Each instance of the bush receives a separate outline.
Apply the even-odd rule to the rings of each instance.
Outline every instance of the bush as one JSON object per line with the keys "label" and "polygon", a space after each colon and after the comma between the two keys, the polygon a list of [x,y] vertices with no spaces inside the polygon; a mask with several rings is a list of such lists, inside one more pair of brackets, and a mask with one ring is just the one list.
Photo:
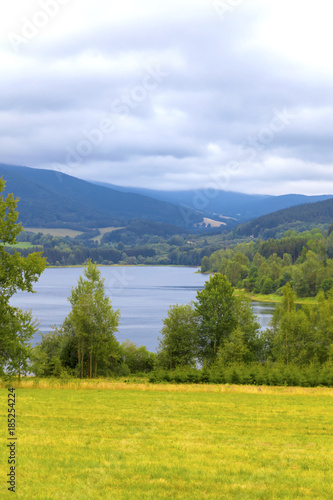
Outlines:
{"label": "bush", "polygon": [[302,368],[296,365],[258,364],[253,364],[249,365],[237,364],[229,365],[228,367],[214,366],[210,368],[204,367],[200,370],[192,368],[178,368],[172,371],[163,370],[159,369],[152,372],[149,377],[149,382],[154,383],[170,382],[179,384],[184,383],[237,384],[252,385],[289,386],[312,387],[322,386],[333,387],[333,364],[328,362],[325,366],[311,365]]}

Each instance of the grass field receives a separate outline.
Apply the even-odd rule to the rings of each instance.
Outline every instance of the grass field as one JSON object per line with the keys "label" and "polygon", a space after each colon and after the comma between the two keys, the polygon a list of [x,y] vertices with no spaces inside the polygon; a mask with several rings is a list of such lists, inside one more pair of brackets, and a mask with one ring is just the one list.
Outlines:
{"label": "grass field", "polygon": [[[333,389],[277,388],[234,386],[183,386],[77,381],[62,385],[57,381],[37,381],[29,380],[16,389],[17,435],[17,498],[30,499],[194,499],[291,499],[302,498],[325,499],[333,498],[333,404]],[[4,478],[7,473],[6,431],[7,391],[2,385],[1,394],[2,433],[0,498],[9,498]]]}
{"label": "grass field", "polygon": [[64,237],[68,236],[72,238],[74,238],[79,235],[82,234],[82,231],[78,231],[64,228],[41,228],[25,227],[24,230],[28,232],[36,233],[49,234],[52,236],[59,237]]}
{"label": "grass field", "polygon": [[[68,236],[74,238],[79,235],[83,234],[82,231],[78,231],[64,228],[39,228],[25,227],[24,230],[30,232],[36,233],[49,234],[55,237],[64,237]],[[122,227],[107,227],[105,228],[99,228],[100,235],[91,239],[93,239],[99,243],[101,242],[101,239],[105,233],[115,231],[113,230],[122,229]]]}
{"label": "grass field", "polygon": [[18,242],[16,243],[11,245],[6,243],[6,246],[11,247],[15,249],[19,249],[38,248],[42,249],[44,247],[41,245],[33,245],[29,242]]}
{"label": "grass field", "polygon": [[99,228],[100,235],[98,237],[94,238],[92,238],[100,244],[101,242],[102,237],[107,233],[110,232],[112,232],[119,229],[123,229],[123,227],[107,227],[103,228]]}

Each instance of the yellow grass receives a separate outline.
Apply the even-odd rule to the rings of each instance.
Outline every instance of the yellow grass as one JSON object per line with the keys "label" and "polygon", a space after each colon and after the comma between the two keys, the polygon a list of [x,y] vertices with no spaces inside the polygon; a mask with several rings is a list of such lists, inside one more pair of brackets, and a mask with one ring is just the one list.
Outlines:
{"label": "yellow grass", "polygon": [[210,224],[212,228],[213,227],[219,227],[227,224],[224,222],[218,221],[208,218],[205,217],[204,219],[204,223],[207,225]]}
{"label": "yellow grass", "polygon": [[0,388],[4,388],[9,385],[19,389],[55,389],[59,390],[63,389],[80,390],[131,390],[160,392],[183,392],[200,393],[204,392],[215,393],[263,394],[298,395],[317,395],[333,396],[333,388],[323,387],[296,387],[274,386],[238,385],[230,384],[172,384],[168,383],[154,384],[149,383],[145,378],[134,382],[126,379],[109,380],[105,379],[70,379],[66,380],[54,379],[39,379],[31,377],[27,377],[19,382],[16,381],[12,383],[0,382]]}
{"label": "yellow grass", "polygon": [[64,237],[68,236],[72,238],[74,238],[79,235],[82,234],[82,231],[78,231],[64,228],[43,228],[25,227],[24,230],[29,232],[46,234],[50,234],[51,236],[58,237]]}
{"label": "yellow grass", "polygon": [[[333,410],[332,389],[282,388],[267,387],[157,385],[110,380],[95,380],[69,381],[25,379],[16,390],[17,449],[17,485],[16,498],[27,500],[147,500],[292,499],[333,499],[332,479],[333,473]],[[5,477],[8,472],[6,441],[7,389],[0,389],[0,412],[3,423],[2,429],[0,498],[11,498],[6,489]]]}
{"label": "yellow grass", "polygon": [[112,232],[116,230],[123,229],[123,227],[105,227],[103,228],[99,228],[100,235],[98,237],[94,238],[94,241],[98,242],[100,245],[102,237],[107,233]]}

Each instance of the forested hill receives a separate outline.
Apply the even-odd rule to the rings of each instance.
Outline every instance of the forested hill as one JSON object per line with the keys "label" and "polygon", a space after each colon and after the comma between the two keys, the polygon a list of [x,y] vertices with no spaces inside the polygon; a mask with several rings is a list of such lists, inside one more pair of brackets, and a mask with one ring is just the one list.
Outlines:
{"label": "forested hill", "polygon": [[186,218],[181,207],[139,194],[122,192],[93,184],[65,174],[54,171],[0,164],[0,174],[6,182],[6,193],[14,193],[14,196],[20,198],[18,209],[21,221],[25,226],[40,227],[53,227],[90,228],[126,225],[130,219],[144,219],[171,224],[182,227],[186,227],[190,223],[202,222],[202,214],[193,210],[186,210]]}
{"label": "forested hill", "polygon": [[325,195],[309,196],[297,194],[276,195],[278,196],[250,194],[214,189],[214,184],[210,187],[196,190],[170,191],[163,191],[139,188],[122,187],[104,183],[96,183],[99,185],[122,191],[137,193],[174,204],[184,204],[202,212],[207,216],[217,215],[235,218],[240,224],[266,214],[279,210],[306,203],[311,203],[328,199],[333,195]]}
{"label": "forested hill", "polygon": [[236,236],[250,236],[259,237],[264,239],[277,237],[289,230],[305,231],[321,225],[328,228],[333,220],[333,198],[313,203],[300,205],[265,215],[239,226],[235,230]]}

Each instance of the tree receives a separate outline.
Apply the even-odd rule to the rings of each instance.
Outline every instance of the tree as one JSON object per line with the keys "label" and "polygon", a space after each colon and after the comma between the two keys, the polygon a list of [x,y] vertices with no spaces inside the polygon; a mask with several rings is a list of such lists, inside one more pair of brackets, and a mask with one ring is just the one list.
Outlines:
{"label": "tree", "polygon": [[234,289],[225,276],[215,272],[206,283],[202,291],[197,292],[197,300],[195,304],[195,309],[199,317],[198,333],[199,357],[202,361],[215,362],[219,347],[223,346],[224,342],[235,328],[237,324],[235,309],[235,302]]}
{"label": "tree", "polygon": [[159,364],[168,368],[172,369],[178,366],[194,366],[197,355],[197,316],[193,308],[193,304],[181,305],[176,305],[169,307],[168,315],[163,321],[164,325],[161,331],[162,337],[158,349],[157,360]]}
{"label": "tree", "polygon": [[218,355],[218,359],[221,363],[223,365],[230,363],[243,363],[250,362],[254,360],[254,356],[247,345],[245,338],[245,333],[238,327],[234,330],[233,330],[228,338],[224,343],[219,350]]}
{"label": "tree", "polygon": [[274,311],[271,323],[271,352],[275,360],[286,364],[293,363],[302,365],[311,361],[314,353],[313,349],[314,343],[308,316],[305,310],[296,310],[295,299],[296,297],[289,282],[283,288],[283,297],[281,305],[277,305]]}
{"label": "tree", "polygon": [[260,325],[252,309],[250,300],[242,294],[234,296],[234,289],[224,275],[216,273],[206,284],[203,290],[197,293],[197,300],[195,304],[195,310],[198,316],[198,357],[200,361],[212,364],[219,358],[224,362],[235,360],[235,357],[230,354],[234,347],[238,352],[236,358],[245,361],[252,359],[258,359],[260,348],[259,335]]}
{"label": "tree", "polygon": [[138,346],[129,340],[127,340],[121,344],[121,352],[123,363],[125,363],[129,369],[131,373],[142,372],[147,372],[151,371],[154,367],[155,357],[156,357],[155,353],[149,352],[145,346],[136,347]]}
{"label": "tree", "polygon": [[101,274],[96,265],[89,261],[87,266],[84,271],[84,275],[87,279],[79,278],[77,287],[72,289],[69,299],[72,306],[72,310],[68,317],[68,321],[72,325],[77,343],[78,364],[80,369],[80,378],[84,376],[85,357],[88,356],[88,367],[87,371],[89,378],[97,376],[99,365],[109,370],[115,365],[116,361],[120,356],[118,341],[114,338],[114,333],[118,328],[120,314],[119,310],[113,310],[110,299],[105,294],[104,279],[101,278]]}
{"label": "tree", "polygon": [[[23,258],[15,249],[12,255],[6,251],[5,245],[15,245],[18,234],[24,229],[17,223],[18,213],[16,209],[18,201],[12,194],[8,194],[6,198],[1,193],[0,200],[0,371],[6,370],[19,375],[28,369],[28,360],[31,353],[30,348],[30,342],[37,329],[37,325],[33,320],[30,312],[26,312],[10,305],[10,299],[19,290],[33,293],[33,285],[38,279],[45,268],[46,262],[40,253],[34,252]],[[0,193],[4,192],[5,182],[1,176],[0,181]]]}

